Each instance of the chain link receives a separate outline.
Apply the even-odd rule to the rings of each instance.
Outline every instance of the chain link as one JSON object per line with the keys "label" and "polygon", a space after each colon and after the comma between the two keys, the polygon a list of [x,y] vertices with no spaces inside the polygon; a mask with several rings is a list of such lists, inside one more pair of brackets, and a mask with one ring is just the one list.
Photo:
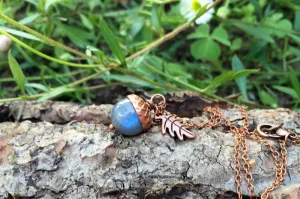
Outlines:
{"label": "chain link", "polygon": [[158,102],[160,103],[155,104],[151,101],[145,101],[147,102],[150,109],[154,110],[154,113],[156,116],[163,115],[163,114],[165,111],[166,107],[166,103],[164,101]]}
{"label": "chain link", "polygon": [[243,179],[241,173],[244,172],[244,177],[247,182],[247,188],[251,199],[256,197],[254,191],[254,187],[252,183],[252,175],[250,171],[250,164],[249,157],[247,153],[246,137],[251,139],[268,147],[271,152],[275,165],[275,178],[271,185],[265,189],[261,195],[261,199],[268,199],[271,192],[275,189],[283,182],[286,175],[287,155],[286,144],[287,146],[287,138],[291,138],[290,143],[294,145],[300,146],[300,135],[292,133],[284,140],[278,140],[280,151],[279,153],[270,141],[264,139],[260,136],[256,130],[249,132],[248,128],[249,126],[249,121],[247,112],[245,107],[236,106],[240,110],[243,117],[243,123],[241,127],[233,124],[226,118],[222,114],[220,109],[216,107],[207,107],[203,110],[210,114],[210,120],[206,122],[202,123],[189,123],[187,122],[183,124],[189,128],[198,128],[200,129],[205,127],[214,128],[219,126],[222,124],[229,129],[229,132],[235,133],[234,158],[234,165],[236,188],[237,193],[239,199],[242,199],[242,191],[241,184]]}

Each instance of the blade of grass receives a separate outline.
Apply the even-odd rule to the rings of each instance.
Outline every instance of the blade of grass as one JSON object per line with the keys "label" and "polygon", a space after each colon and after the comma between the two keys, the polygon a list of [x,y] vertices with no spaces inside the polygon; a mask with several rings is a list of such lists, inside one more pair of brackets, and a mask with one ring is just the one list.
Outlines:
{"label": "blade of grass", "polygon": [[245,70],[238,72],[234,71],[229,71],[218,76],[213,79],[210,83],[204,90],[205,92],[209,92],[207,91],[214,89],[220,85],[226,82],[243,76],[258,72],[260,70],[255,69],[251,69],[249,70]]}
{"label": "blade of grass", "polygon": [[[246,76],[244,76],[242,77],[236,78],[235,80],[240,90],[245,101],[248,101],[247,88],[247,80]],[[237,55],[234,55],[232,59],[232,69],[238,72],[245,70],[245,69],[242,63]]]}
{"label": "blade of grass", "polygon": [[0,29],[13,35],[19,36],[24,38],[33,40],[37,41],[41,41],[42,43],[42,40],[41,40],[35,36],[25,32],[20,31],[5,27],[1,26],[0,25]]}
{"label": "blade of grass", "polygon": [[122,64],[122,65],[126,66],[126,61],[123,53],[119,44],[112,31],[107,24],[103,18],[101,18],[100,21],[100,25],[102,32],[104,38],[106,42],[109,46],[115,55],[119,60]]}
{"label": "blade of grass", "polygon": [[289,67],[289,74],[291,82],[291,83],[299,98],[300,98],[300,84],[296,74],[292,67]]}
{"label": "blade of grass", "polygon": [[283,86],[273,86],[273,88],[290,96],[295,99],[300,99],[298,95],[294,89],[292,88],[287,87]]}
{"label": "blade of grass", "polygon": [[11,53],[11,51],[9,51],[8,56],[8,60],[10,69],[15,80],[23,95],[27,95],[25,93],[25,77],[23,72],[19,65],[19,64],[16,59],[15,59]]}
{"label": "blade of grass", "polygon": [[46,93],[41,97],[37,100],[39,102],[54,98],[55,97],[61,95],[61,94],[75,91],[75,88],[69,88],[64,86],[62,87],[58,87]]}

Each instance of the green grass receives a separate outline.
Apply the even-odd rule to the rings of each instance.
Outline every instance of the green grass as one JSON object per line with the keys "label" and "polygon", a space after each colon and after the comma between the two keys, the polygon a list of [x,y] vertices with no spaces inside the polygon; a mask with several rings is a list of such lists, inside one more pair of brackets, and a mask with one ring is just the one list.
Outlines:
{"label": "green grass", "polygon": [[[119,85],[135,88],[141,88],[149,92],[164,92],[190,90],[209,97],[230,102],[254,106],[287,107],[299,112],[300,94],[299,78],[300,72],[300,10],[298,1],[288,0],[284,4],[273,1],[262,0],[240,1],[235,0],[219,1],[214,4],[214,17],[206,24],[197,25],[186,21],[179,11],[179,0],[113,1],[48,0],[2,1],[0,19],[0,33],[9,37],[13,42],[10,53],[6,52],[0,54],[0,102],[37,99],[41,101],[49,99],[61,99],[86,103],[93,97],[92,93],[99,89]],[[202,7],[197,14],[202,15],[207,8]],[[100,80],[103,84],[95,84]]]}

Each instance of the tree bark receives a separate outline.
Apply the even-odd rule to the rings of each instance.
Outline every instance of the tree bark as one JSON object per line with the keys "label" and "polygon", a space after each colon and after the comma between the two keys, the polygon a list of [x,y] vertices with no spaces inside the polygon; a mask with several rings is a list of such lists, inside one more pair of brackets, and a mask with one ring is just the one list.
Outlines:
{"label": "tree bark", "polygon": [[[190,129],[196,136],[196,140],[184,141],[175,140],[167,135],[161,135],[159,125],[155,125],[147,132],[135,137],[125,137],[108,129],[112,105],[89,106],[60,102],[47,102],[43,103],[27,102],[0,104],[0,198],[41,198],[54,199],[58,198],[83,199],[101,198],[106,199],[120,198],[131,199],[141,198],[154,199],[166,198],[170,199],[177,198],[187,199],[198,198],[220,199],[237,198],[234,177],[233,149],[234,143],[234,134],[226,132],[225,128],[208,129]],[[250,159],[255,161],[256,166],[251,169],[256,194],[261,193],[267,186],[271,185],[274,178],[274,162],[268,149],[252,140],[247,140],[248,152]],[[288,109],[274,109],[270,110],[254,109],[249,111],[249,127],[252,131],[258,124],[264,122],[275,124],[284,123],[284,128],[300,133],[300,115]],[[273,198],[300,198],[300,147],[292,146],[288,149],[287,175],[283,184],[271,194]],[[222,110],[225,117],[237,125],[242,125],[242,117],[237,109]],[[210,119],[205,112],[202,116],[190,118],[194,122],[203,122]],[[244,182],[242,186],[245,199],[248,194],[246,185]]]}

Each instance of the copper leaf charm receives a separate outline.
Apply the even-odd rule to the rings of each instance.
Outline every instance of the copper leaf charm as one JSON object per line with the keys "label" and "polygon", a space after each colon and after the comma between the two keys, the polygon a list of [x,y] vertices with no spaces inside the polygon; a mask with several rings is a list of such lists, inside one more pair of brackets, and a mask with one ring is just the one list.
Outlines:
{"label": "copper leaf charm", "polygon": [[185,137],[189,139],[194,139],[195,137],[195,135],[191,132],[184,128],[181,123],[175,116],[171,115],[162,115],[160,116],[156,116],[155,119],[157,120],[161,120],[162,126],[162,132],[163,136],[167,131],[170,135],[170,136],[174,138],[176,133],[176,135],[180,140],[184,140],[184,136]]}

